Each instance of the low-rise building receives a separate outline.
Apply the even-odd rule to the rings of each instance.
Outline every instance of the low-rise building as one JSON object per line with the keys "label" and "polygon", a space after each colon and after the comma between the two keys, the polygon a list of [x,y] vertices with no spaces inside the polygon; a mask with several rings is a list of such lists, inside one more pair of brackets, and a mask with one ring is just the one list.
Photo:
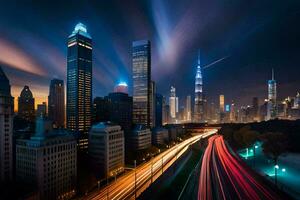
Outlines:
{"label": "low-rise building", "polygon": [[36,127],[36,133],[28,139],[18,139],[16,142],[16,178],[18,182],[31,185],[37,189],[36,194],[37,199],[68,199],[74,196],[75,192],[77,173],[77,147],[75,138],[67,132],[62,130],[52,130],[51,122],[47,122],[41,117],[37,120]]}
{"label": "low-rise building", "polygon": [[91,167],[92,165],[93,170],[98,178],[103,178],[112,176],[116,175],[124,170],[125,156],[124,157],[125,152],[124,145],[124,132],[119,125],[114,124],[110,122],[101,122],[92,126],[91,130],[89,134],[89,146],[88,151],[91,162]]}
{"label": "low-rise building", "polygon": [[135,150],[141,150],[146,149],[150,147],[151,147],[151,130],[143,125],[136,125],[133,130],[130,140],[132,149]]}
{"label": "low-rise building", "polygon": [[161,127],[157,127],[152,130],[152,144],[155,145],[160,145],[165,144],[168,140],[168,130],[164,128]]}

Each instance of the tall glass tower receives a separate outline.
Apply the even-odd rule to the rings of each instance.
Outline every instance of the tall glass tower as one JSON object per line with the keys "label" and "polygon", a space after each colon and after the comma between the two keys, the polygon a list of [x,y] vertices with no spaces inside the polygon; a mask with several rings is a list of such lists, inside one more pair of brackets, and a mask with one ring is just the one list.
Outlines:
{"label": "tall glass tower", "polygon": [[203,96],[203,85],[201,68],[200,61],[200,52],[198,55],[198,61],[197,70],[195,78],[195,97],[194,114],[194,121],[195,123],[199,123],[204,121],[204,117],[203,115],[204,111]]}
{"label": "tall glass tower", "polygon": [[87,149],[88,145],[88,139],[87,134],[91,126],[91,119],[92,115],[91,111],[92,101],[92,39],[87,30],[86,26],[82,23],[78,23],[72,33],[68,38],[67,66],[67,113],[66,111],[67,119],[67,129],[71,131],[75,134],[78,139],[79,149]]}
{"label": "tall glass tower", "polygon": [[274,119],[277,117],[277,107],[276,103],[277,97],[277,89],[276,80],[274,80],[274,71],[272,68],[272,79],[268,81],[268,103],[267,116],[267,120]]}
{"label": "tall glass tower", "polygon": [[133,123],[138,124],[142,124],[150,128],[150,112],[151,104],[150,106],[151,90],[151,48],[150,41],[146,40],[141,40],[139,41],[134,41],[132,45],[132,64],[133,72],[132,70],[133,76]]}

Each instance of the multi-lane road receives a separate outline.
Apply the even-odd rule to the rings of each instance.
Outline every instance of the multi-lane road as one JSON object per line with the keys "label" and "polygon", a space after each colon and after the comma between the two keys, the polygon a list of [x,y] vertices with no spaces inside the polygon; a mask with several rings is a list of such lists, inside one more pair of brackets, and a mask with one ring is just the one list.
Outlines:
{"label": "multi-lane road", "polygon": [[261,199],[268,200],[283,199],[280,197],[266,185],[254,178],[256,177],[252,171],[248,169],[242,161],[238,158],[232,155],[226,146],[222,136],[218,135],[214,135],[208,139],[208,145],[203,156],[199,180],[198,200],[225,199],[242,200],[257,200]]}
{"label": "multi-lane road", "polygon": [[102,199],[115,199],[113,200],[122,199],[133,199],[140,194],[167,169],[189,148],[189,146],[198,141],[202,138],[204,138],[216,133],[218,131],[215,129],[207,129],[201,134],[196,135],[174,146],[145,163],[137,167],[131,171],[118,178],[117,180],[105,187],[100,190],[96,191],[89,195],[84,197],[84,199],[91,199],[95,200]]}

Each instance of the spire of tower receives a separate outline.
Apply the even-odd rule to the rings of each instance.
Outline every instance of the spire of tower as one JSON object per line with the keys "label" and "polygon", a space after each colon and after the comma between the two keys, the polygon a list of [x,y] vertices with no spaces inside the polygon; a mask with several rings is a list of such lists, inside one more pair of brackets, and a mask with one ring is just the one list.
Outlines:
{"label": "spire of tower", "polygon": [[198,66],[200,66],[200,48],[198,51]]}
{"label": "spire of tower", "polygon": [[274,80],[274,69],[272,67],[272,80]]}

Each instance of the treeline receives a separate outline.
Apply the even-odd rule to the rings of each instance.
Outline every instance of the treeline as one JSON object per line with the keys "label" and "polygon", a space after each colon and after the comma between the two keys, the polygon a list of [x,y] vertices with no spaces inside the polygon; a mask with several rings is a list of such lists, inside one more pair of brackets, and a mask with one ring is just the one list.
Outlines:
{"label": "treeline", "polygon": [[278,135],[278,134],[283,136],[281,138],[286,145],[286,150],[290,152],[300,152],[300,120],[293,121],[287,120],[273,120],[267,121],[257,123],[241,124],[223,124],[220,133],[223,134],[225,139],[229,142],[231,146],[237,149],[248,147],[254,143],[252,142],[259,140],[263,140],[273,135]]}

